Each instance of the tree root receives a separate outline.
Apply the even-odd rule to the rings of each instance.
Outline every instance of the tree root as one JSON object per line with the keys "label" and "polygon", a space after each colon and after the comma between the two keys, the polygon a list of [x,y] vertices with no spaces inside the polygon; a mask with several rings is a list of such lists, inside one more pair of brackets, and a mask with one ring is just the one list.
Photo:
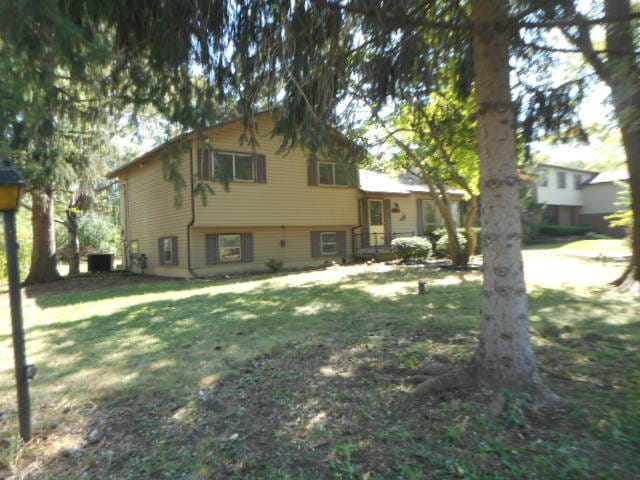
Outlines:
{"label": "tree root", "polygon": [[415,396],[422,396],[439,393],[447,391],[458,390],[466,388],[475,387],[477,383],[471,367],[461,367],[446,370],[437,375],[427,379],[418,385],[414,393]]}

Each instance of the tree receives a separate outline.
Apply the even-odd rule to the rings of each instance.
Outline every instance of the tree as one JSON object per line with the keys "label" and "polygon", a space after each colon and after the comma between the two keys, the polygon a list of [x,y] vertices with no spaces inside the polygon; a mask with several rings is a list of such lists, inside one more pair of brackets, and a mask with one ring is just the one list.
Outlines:
{"label": "tree", "polygon": [[[55,14],[82,30],[88,28],[112,40],[112,51],[127,53],[114,60],[110,82],[126,85],[133,98],[153,102],[171,121],[199,126],[212,117],[215,102],[229,96],[240,99],[238,106],[245,119],[247,141],[254,142],[252,112],[265,105],[280,104],[283,112],[273,133],[283,136],[283,149],[303,143],[313,154],[326,146],[337,126],[349,127],[345,120],[353,119],[360,104],[352,98],[368,98],[372,112],[379,112],[389,100],[424,99],[451,79],[442,75],[442,64],[457,72],[457,89],[469,92],[473,82],[476,90],[483,216],[484,285],[480,345],[471,365],[428,381],[418,389],[422,392],[472,384],[498,390],[528,392],[551,398],[539,379],[529,333],[526,292],[522,269],[516,140],[516,108],[511,96],[509,54],[520,29],[526,28],[535,39],[537,30],[578,23],[575,17],[563,17],[552,21],[523,21],[550,2],[510,2],[503,0],[478,0],[462,2],[403,0],[396,1],[264,0],[175,2],[161,5],[142,3],[132,5],[119,0],[110,3],[88,1],[78,9],[74,2],[60,3]],[[531,105],[544,113],[552,128],[560,127],[554,112],[567,112],[569,85],[548,100],[533,92]],[[200,68],[204,82],[194,80],[194,65]],[[526,72],[528,62],[519,62],[517,67]]]}
{"label": "tree", "polygon": [[[467,265],[470,257],[475,253],[477,240],[474,228],[478,212],[479,174],[476,125],[475,120],[475,104],[471,97],[460,98],[452,87],[431,93],[426,103],[414,102],[408,105],[399,105],[393,109],[391,114],[377,121],[378,128],[384,129],[387,124],[394,129],[386,134],[401,150],[393,162],[401,169],[409,172],[426,183],[434,194],[434,199],[439,213],[445,224],[448,239],[447,246],[449,256],[454,264],[460,266]],[[452,186],[464,190],[469,207],[464,216],[464,225],[467,241],[463,247],[458,240],[457,229],[459,220],[454,218],[451,202],[447,190]]]}
{"label": "tree", "polygon": [[633,12],[630,0],[604,0],[604,14],[610,21],[606,25],[606,47],[605,51],[596,49],[591,36],[591,27],[587,18],[580,14],[575,2],[561,2],[561,7],[565,12],[578,18],[580,22],[576,25],[563,28],[564,35],[579,50],[601,80],[605,82],[610,89],[615,115],[621,134],[629,171],[629,182],[631,194],[631,209],[633,217],[632,236],[632,255],[630,263],[623,275],[613,283],[627,289],[640,289],[640,64],[638,60],[636,30],[632,24]]}

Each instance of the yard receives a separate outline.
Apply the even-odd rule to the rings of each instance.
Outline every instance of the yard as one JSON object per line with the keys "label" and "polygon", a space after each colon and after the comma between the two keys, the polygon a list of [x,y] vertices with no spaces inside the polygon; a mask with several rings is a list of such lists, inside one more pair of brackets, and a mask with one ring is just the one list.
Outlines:
{"label": "yard", "polygon": [[[637,301],[607,290],[604,285],[621,271],[622,244],[603,243],[577,247],[537,248],[525,252],[534,341],[544,380],[568,401],[564,409],[550,412],[526,409],[526,398],[513,398],[506,417],[492,420],[485,412],[483,393],[460,392],[431,398],[415,398],[405,380],[411,368],[444,358],[461,363],[469,358],[475,346],[480,304],[480,272],[447,272],[414,266],[359,265],[308,272],[216,280],[183,281],[123,276],[83,277],[28,291],[25,308],[29,360],[40,368],[31,386],[36,437],[25,449],[16,448],[16,416],[9,323],[0,324],[1,402],[0,476],[19,472],[19,478],[57,479],[186,478],[396,479],[439,478],[639,478],[640,422],[640,325]],[[416,295],[419,279],[427,281],[427,295]]]}

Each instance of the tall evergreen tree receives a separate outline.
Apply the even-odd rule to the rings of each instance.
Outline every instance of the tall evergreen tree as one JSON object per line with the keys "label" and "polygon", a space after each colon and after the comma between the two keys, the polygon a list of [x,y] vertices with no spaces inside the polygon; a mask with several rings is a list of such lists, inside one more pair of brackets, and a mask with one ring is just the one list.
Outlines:
{"label": "tall evergreen tree", "polygon": [[[475,82],[479,136],[485,262],[480,346],[471,365],[432,379],[418,389],[422,392],[473,384],[498,390],[525,391],[551,398],[539,379],[529,333],[526,292],[522,266],[515,131],[517,109],[511,96],[509,56],[524,52],[513,47],[526,36],[538,38],[537,30],[579,24],[574,16],[545,20],[527,19],[550,2],[487,0],[459,2],[404,0],[357,0],[340,2],[333,0],[201,0],[163,3],[97,2],[59,2],[51,17],[71,26],[75,40],[97,35],[109,41],[113,52],[120,52],[110,67],[109,82],[116,88],[123,88],[137,101],[153,102],[170,120],[187,125],[202,125],[211,119],[216,103],[229,96],[238,98],[250,142],[254,141],[252,111],[271,103],[284,107],[274,133],[283,136],[283,149],[303,143],[312,153],[324,147],[336,126],[350,127],[346,121],[357,117],[353,93],[367,99],[374,113],[384,107],[389,98],[402,101],[427,98],[432,91],[449,83],[450,76],[441,74],[443,64],[458,72],[457,86],[462,94]],[[570,86],[544,97],[533,91],[529,105],[543,113],[548,128],[564,127],[561,113],[570,113]],[[529,67],[526,58],[515,66],[525,72]],[[65,60],[69,52],[54,50]],[[535,131],[535,124],[527,123],[529,133]],[[23,4],[10,2],[16,8]]]}

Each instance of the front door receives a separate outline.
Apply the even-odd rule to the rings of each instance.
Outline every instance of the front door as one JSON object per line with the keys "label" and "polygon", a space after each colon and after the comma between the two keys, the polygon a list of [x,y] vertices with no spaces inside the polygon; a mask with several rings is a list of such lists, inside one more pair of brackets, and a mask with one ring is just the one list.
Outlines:
{"label": "front door", "polygon": [[378,246],[385,245],[385,234],[383,200],[374,200],[370,199],[368,202],[369,216],[369,246]]}

